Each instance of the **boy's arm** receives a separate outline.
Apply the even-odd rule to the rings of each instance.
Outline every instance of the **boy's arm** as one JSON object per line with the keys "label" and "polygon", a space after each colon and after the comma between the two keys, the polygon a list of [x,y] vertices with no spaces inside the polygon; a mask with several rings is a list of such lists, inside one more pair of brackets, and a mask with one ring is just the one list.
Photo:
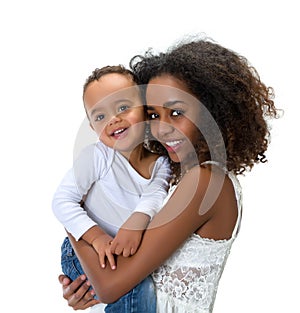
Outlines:
{"label": "boy's arm", "polygon": [[87,230],[96,225],[96,223],[88,216],[86,211],[81,207],[80,203],[84,195],[86,195],[94,182],[99,178],[99,172],[104,161],[101,161],[99,154],[96,154],[95,145],[90,145],[84,149],[74,163],[73,168],[67,172],[54,194],[52,202],[52,208],[53,212],[57,218],[70,233],[78,240]]}
{"label": "boy's arm", "polygon": [[111,243],[110,249],[113,254],[119,255],[123,255],[124,257],[128,257],[131,255],[135,254],[140,244],[144,231],[147,227],[150,221],[150,216],[146,214],[138,212],[133,213],[121,227],[118,232],[116,236]]}
{"label": "boy's arm", "polygon": [[155,214],[159,211],[163,204],[163,201],[167,194],[168,184],[170,177],[170,167],[167,158],[161,158],[157,163],[153,170],[152,179],[150,183],[143,191],[140,201],[134,210],[133,214],[128,219],[122,226],[116,236],[112,243],[111,248],[112,253],[126,257],[135,254],[141,242],[144,231]]}

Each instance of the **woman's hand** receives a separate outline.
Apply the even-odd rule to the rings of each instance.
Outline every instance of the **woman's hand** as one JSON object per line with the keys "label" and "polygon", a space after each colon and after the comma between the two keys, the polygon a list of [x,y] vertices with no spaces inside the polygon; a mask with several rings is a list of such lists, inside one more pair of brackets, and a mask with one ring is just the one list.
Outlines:
{"label": "woman's hand", "polygon": [[58,279],[62,286],[63,293],[63,297],[67,300],[69,306],[76,310],[83,310],[101,302],[97,301],[99,300],[94,299],[95,294],[94,290],[89,290],[90,286],[90,282],[86,280],[86,276],[84,275],[79,276],[76,280],[72,281],[65,275],[59,275]]}

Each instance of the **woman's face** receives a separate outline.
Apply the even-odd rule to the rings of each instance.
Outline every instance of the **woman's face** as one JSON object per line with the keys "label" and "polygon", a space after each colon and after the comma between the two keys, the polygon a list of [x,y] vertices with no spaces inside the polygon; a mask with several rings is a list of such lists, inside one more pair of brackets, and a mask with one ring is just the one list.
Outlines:
{"label": "woman's face", "polygon": [[200,107],[199,102],[191,93],[183,81],[165,73],[164,75],[151,79],[148,84],[146,92],[147,110],[152,134],[157,140],[161,142],[166,149],[172,161],[177,162],[181,162],[187,160],[191,153],[195,153],[194,147],[199,137],[199,131],[198,127],[200,118]]}

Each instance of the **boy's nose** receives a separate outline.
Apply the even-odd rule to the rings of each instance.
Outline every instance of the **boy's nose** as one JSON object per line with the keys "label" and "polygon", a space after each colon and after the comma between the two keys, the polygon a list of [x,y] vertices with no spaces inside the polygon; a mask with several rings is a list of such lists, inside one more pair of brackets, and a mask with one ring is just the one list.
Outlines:
{"label": "boy's nose", "polygon": [[112,125],[120,121],[122,119],[117,115],[113,115],[108,124],[111,125]]}

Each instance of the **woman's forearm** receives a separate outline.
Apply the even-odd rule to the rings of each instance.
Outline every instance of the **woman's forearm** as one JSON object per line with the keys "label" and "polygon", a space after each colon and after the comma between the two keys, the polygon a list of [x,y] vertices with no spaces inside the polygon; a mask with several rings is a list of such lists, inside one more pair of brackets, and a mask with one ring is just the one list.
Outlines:
{"label": "woman's forearm", "polygon": [[108,265],[104,269],[100,267],[97,254],[92,247],[83,240],[76,241],[70,236],[72,244],[87,276],[100,300],[105,303],[110,303],[115,301],[133,288],[141,281],[150,274],[170,257],[191,234],[210,218],[210,211],[203,215],[199,215],[199,208],[207,185],[207,181],[199,180],[199,173],[191,171],[186,179],[184,179],[186,183],[179,186],[164,208],[156,215],[145,232],[140,246],[137,252],[133,256],[126,258],[119,256],[117,259],[117,269],[113,270]]}
{"label": "woman's forearm", "polygon": [[115,301],[128,292],[164,262],[177,247],[177,243],[162,239],[156,230],[149,230],[146,232],[140,247],[135,255],[127,258],[120,256],[117,257],[117,268],[113,271],[108,264],[104,269],[100,267],[97,253],[95,251],[92,247],[83,240],[76,241],[70,234],[69,236],[73,246],[85,272],[101,302],[110,303]]}
{"label": "woman's forearm", "polygon": [[181,223],[181,219],[177,217],[177,221],[167,224],[160,228],[148,229],[145,233],[141,244],[136,254],[125,259],[122,255],[117,257],[117,268],[113,271],[108,264],[104,269],[100,267],[99,263],[98,256],[94,249],[83,240],[76,241],[70,236],[72,244],[86,274],[101,302],[106,303],[112,303],[128,292],[163,263],[183,242],[192,232],[191,227],[195,230],[197,226],[195,222],[194,226],[191,220],[190,227],[184,227]]}

